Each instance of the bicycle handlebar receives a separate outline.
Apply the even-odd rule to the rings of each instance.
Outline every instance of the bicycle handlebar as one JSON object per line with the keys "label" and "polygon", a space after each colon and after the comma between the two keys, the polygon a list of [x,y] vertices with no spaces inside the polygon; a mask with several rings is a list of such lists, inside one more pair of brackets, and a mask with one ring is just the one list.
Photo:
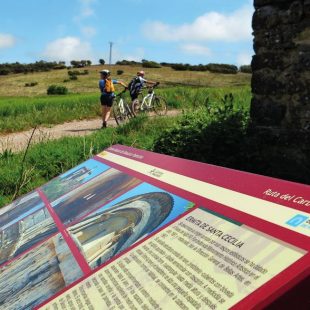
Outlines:
{"label": "bicycle handlebar", "polygon": [[114,96],[118,97],[120,96],[127,91],[129,89],[126,87],[123,88],[125,89]]}
{"label": "bicycle handlebar", "polygon": [[161,82],[156,82],[155,84],[148,86],[143,87],[143,88],[148,89],[153,89],[157,87],[160,83]]}

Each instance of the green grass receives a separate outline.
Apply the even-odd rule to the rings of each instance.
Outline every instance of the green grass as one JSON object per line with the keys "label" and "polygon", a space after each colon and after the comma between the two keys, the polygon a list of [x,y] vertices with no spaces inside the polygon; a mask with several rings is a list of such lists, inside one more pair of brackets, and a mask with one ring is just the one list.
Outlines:
{"label": "green grass", "polygon": [[[24,194],[45,183],[52,178],[62,173],[93,156],[109,146],[118,143],[144,149],[151,150],[155,140],[161,133],[163,128],[167,129],[174,126],[179,117],[165,117],[149,118],[146,116],[142,115],[121,127],[113,128],[108,128],[104,130],[100,130],[89,136],[85,137],[64,138],[57,140],[41,143],[30,147],[24,164],[22,181],[23,185],[18,195]],[[0,206],[7,204],[11,201],[16,189],[16,184],[19,184],[22,169],[21,165],[23,153],[16,154],[6,151],[0,155]]]}
{"label": "green grass", "polygon": [[227,94],[231,93],[234,97],[234,101],[237,105],[236,104],[236,108],[248,107],[252,96],[250,86],[236,87],[208,88],[202,87],[182,87],[178,86],[180,87],[169,88],[158,91],[159,94],[164,96],[167,100],[170,108],[188,108],[190,109],[216,102],[220,102]]}
{"label": "green grass", "polygon": [[[37,125],[43,125],[48,126],[63,123],[68,121],[77,120],[88,119],[100,116],[99,94],[72,94],[65,96],[20,97],[14,97],[0,98],[0,132],[13,132],[25,130],[35,127]],[[210,88],[202,87],[179,87],[172,87],[159,89],[155,91],[166,98],[170,109],[173,108],[184,109],[189,108],[191,109],[203,104],[207,101],[218,101],[228,93],[232,93],[237,102],[242,106],[249,104],[251,94],[249,86],[241,87]],[[131,101],[127,93],[127,102]]]}
{"label": "green grass", "polygon": [[96,117],[100,115],[100,109],[98,94],[87,94],[81,95],[73,94],[66,96],[53,96],[37,97],[33,98],[29,97],[21,98],[22,97],[0,98],[0,132],[9,132],[20,131],[31,128],[37,125],[50,125],[57,124],[77,119],[84,119]]}
{"label": "green grass", "polygon": [[[25,97],[41,96],[46,95],[47,87],[53,84],[66,86],[70,93],[80,93],[82,94],[98,92],[98,87],[99,71],[105,68],[110,70],[113,78],[122,79],[125,83],[129,83],[132,77],[136,75],[137,71],[142,70],[141,66],[116,66],[118,65],[106,66],[95,65],[90,67],[82,68],[89,71],[89,75],[78,76],[78,80],[64,83],[64,80],[68,79],[68,70],[54,70],[47,72],[40,72],[25,74],[11,74],[7,76],[0,76],[0,97],[20,96]],[[159,81],[163,87],[168,87],[180,85],[208,87],[213,87],[218,88],[250,85],[251,74],[240,73],[236,74],[221,74],[208,72],[186,71],[176,71],[169,67],[164,67],[160,68],[145,68],[144,70],[146,73],[145,78],[150,80]],[[37,85],[33,87],[25,87],[25,83],[31,83],[37,81]],[[122,70],[125,72],[121,75],[117,75],[117,70]]]}

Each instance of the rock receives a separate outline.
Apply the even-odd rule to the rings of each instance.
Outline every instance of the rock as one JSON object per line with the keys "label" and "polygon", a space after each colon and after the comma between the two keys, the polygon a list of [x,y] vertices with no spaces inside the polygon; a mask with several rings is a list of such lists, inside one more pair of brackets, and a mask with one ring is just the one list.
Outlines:
{"label": "rock", "polygon": [[252,83],[253,99],[251,105],[251,115],[253,122],[259,126],[280,126],[284,129],[305,130],[310,132],[310,104],[309,100],[310,96],[310,18],[310,0],[254,0],[254,5],[256,9],[253,18],[254,47],[255,53],[252,60]]}

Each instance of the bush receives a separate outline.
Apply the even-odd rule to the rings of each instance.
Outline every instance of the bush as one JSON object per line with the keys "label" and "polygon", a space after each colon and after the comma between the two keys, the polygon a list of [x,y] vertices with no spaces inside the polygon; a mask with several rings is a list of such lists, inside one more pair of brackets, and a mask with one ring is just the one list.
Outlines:
{"label": "bush", "polygon": [[123,61],[118,61],[114,64],[119,65],[135,65],[133,66],[137,65],[141,65],[141,62],[132,61],[126,60],[121,60]]}
{"label": "bush", "polygon": [[154,144],[154,151],[178,157],[230,167],[235,166],[240,159],[236,155],[241,148],[243,139],[245,135],[248,121],[248,113],[241,109],[235,112],[233,101],[235,100],[231,94],[225,96],[221,103],[210,103],[207,99],[205,107],[201,107],[193,112],[185,114],[173,129],[164,132]]}
{"label": "bush", "polygon": [[161,65],[158,63],[154,61],[142,60],[142,67],[147,68],[161,68]]}
{"label": "bush", "polygon": [[239,72],[248,73],[252,73],[252,69],[251,65],[241,65],[239,70],[241,71]]}
{"label": "bush", "polygon": [[33,82],[29,83],[25,83],[25,87],[32,87],[38,85],[38,82]]}
{"label": "bush", "polygon": [[224,64],[216,64],[212,63],[205,65],[201,64],[197,65],[193,65],[180,63],[175,63],[177,64],[170,64],[172,69],[179,71],[184,71],[188,70],[193,71],[208,71],[216,73],[231,74],[236,74],[238,71],[238,67],[234,65]]}
{"label": "bush", "polygon": [[70,75],[69,78],[69,80],[76,80],[79,78],[75,75]]}
{"label": "bush", "polygon": [[219,64],[211,63],[207,65],[207,70],[211,72],[217,73],[230,74],[236,74],[238,71],[238,67],[234,65],[224,64]]}
{"label": "bush", "polygon": [[178,64],[173,64],[172,63],[171,68],[177,71],[184,71],[189,70],[190,67],[188,65],[184,64],[180,64],[182,63]]}
{"label": "bush", "polygon": [[125,72],[123,70],[117,70],[117,75],[121,75]]}
{"label": "bush", "polygon": [[88,75],[89,73],[90,72],[86,69],[82,71],[83,72],[77,70],[73,70],[73,71],[70,70],[67,72],[70,77],[73,76],[84,75]]}
{"label": "bush", "polygon": [[10,70],[6,68],[0,68],[0,75],[8,75],[10,72]]}
{"label": "bush", "polygon": [[47,94],[50,95],[66,95],[68,93],[68,89],[64,86],[56,85],[50,85],[47,90]]}

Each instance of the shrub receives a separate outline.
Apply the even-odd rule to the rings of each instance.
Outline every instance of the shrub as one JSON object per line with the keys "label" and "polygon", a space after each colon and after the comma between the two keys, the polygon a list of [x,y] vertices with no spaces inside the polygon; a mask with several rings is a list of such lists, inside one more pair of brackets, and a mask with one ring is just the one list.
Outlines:
{"label": "shrub", "polygon": [[71,80],[76,80],[79,78],[75,75],[70,75],[69,78]]}
{"label": "shrub", "polygon": [[68,93],[68,89],[64,86],[56,85],[50,85],[47,90],[47,94],[50,95],[66,95]]}
{"label": "shrub", "polygon": [[0,75],[8,75],[10,72],[10,70],[6,68],[0,68]]}
{"label": "shrub", "polygon": [[178,64],[173,64],[172,63],[171,68],[178,71],[184,71],[189,70],[189,66],[185,64],[181,64],[182,63]]}
{"label": "shrub", "polygon": [[88,75],[89,73],[90,72],[86,69],[82,71],[83,72],[77,70],[73,70],[73,71],[70,70],[67,72],[69,76],[85,75]]}
{"label": "shrub", "polygon": [[252,73],[252,69],[251,65],[241,65],[239,70],[241,71],[239,72],[248,73]]}
{"label": "shrub", "polygon": [[126,60],[121,60],[123,61],[118,61],[114,64],[119,65],[141,65],[141,62],[132,61]]}
{"label": "shrub", "polygon": [[33,82],[29,83],[25,83],[25,87],[32,87],[38,85],[38,82]]}
{"label": "shrub", "polygon": [[123,70],[117,70],[117,75],[121,75],[125,72]]}
{"label": "shrub", "polygon": [[237,164],[239,157],[235,155],[241,148],[243,139],[245,135],[248,121],[248,113],[241,109],[235,111],[232,94],[225,96],[221,103],[210,103],[208,99],[205,105],[192,112],[185,114],[173,129],[166,131],[155,141],[153,149],[154,151],[174,156],[231,167]]}
{"label": "shrub", "polygon": [[142,67],[147,68],[161,68],[161,65],[158,63],[154,61],[142,60]]}
{"label": "shrub", "polygon": [[207,70],[210,70],[208,71],[216,73],[231,74],[236,74],[238,71],[238,67],[234,65],[224,64],[219,64],[211,63],[207,65]]}

